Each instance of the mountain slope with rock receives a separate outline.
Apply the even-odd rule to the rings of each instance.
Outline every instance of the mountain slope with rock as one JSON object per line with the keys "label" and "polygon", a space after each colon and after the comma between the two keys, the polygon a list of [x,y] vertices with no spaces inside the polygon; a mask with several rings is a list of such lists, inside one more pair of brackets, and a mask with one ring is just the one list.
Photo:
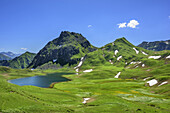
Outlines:
{"label": "mountain slope with rock", "polygon": [[159,51],[166,50],[170,50],[170,40],[165,40],[167,41],[161,41],[147,42],[145,41],[138,45],[138,47],[140,47],[150,50]]}
{"label": "mountain slope with rock", "polygon": [[127,39],[123,37],[123,38],[116,39],[115,41],[104,46],[100,48],[93,52],[87,54],[85,61],[84,60],[84,65],[91,65],[95,66],[99,65],[110,64],[120,66],[125,66],[130,63],[134,61],[140,61],[140,59],[145,58],[147,58],[149,55],[154,54],[153,51],[151,51],[138,47],[137,47],[130,43]]}
{"label": "mountain slope with rock", "polygon": [[[83,56],[88,53],[96,50],[96,47],[92,46],[88,40],[80,34],[72,32],[64,31],[63,31],[58,38],[55,39],[49,42],[45,47],[41,49],[35,57],[32,62],[29,66],[29,68],[35,68],[49,62],[50,61],[54,62],[61,65],[62,66],[67,64],[69,65],[76,64],[78,59],[76,58]],[[77,57],[72,57],[75,55],[77,55]]]}
{"label": "mountain slope with rock", "polygon": [[[17,68],[15,67],[21,68],[26,67],[30,64],[30,68],[36,68],[35,70],[31,69],[12,69],[8,67],[0,66],[0,79],[1,90],[0,97],[2,97],[0,103],[3,107],[0,108],[0,112],[54,112],[73,112],[84,113],[88,112],[93,113],[104,112],[113,113],[111,112],[122,113],[126,112],[133,113],[139,112],[152,113],[169,113],[170,97],[170,50],[158,51],[153,51],[135,46],[125,38],[120,38],[100,48],[96,48],[89,43],[81,34],[70,32],[62,32],[60,37],[48,43],[37,55],[26,52],[26,53],[10,61],[4,60],[10,67]],[[59,75],[70,79],[70,82],[61,82],[51,81],[50,88],[39,88],[35,85],[29,84],[29,86],[19,86],[8,82],[7,80],[14,78],[20,78],[37,75],[42,75],[46,74],[53,78]],[[44,79],[37,79],[40,77],[47,78],[44,76],[35,76],[37,77],[29,80],[43,84],[45,83]],[[28,64],[28,65],[20,66],[23,64]],[[29,62],[25,61],[29,60]],[[33,62],[29,63],[33,60]]]}
{"label": "mountain slope with rock", "polygon": [[[97,76],[101,78],[107,78],[105,77],[111,78],[109,77],[113,76],[110,72],[109,76],[104,76],[105,74],[100,75],[99,73],[94,75],[92,71],[94,71],[98,69],[98,68],[110,66],[116,66],[122,68],[122,70],[119,70],[115,76],[117,78],[136,79],[143,79],[148,77],[149,75],[150,79],[155,78],[161,81],[162,79],[167,80],[169,80],[168,70],[165,70],[169,67],[170,61],[170,52],[169,50],[161,51],[156,51],[158,52],[147,50],[143,48],[135,46],[129,42],[129,41],[124,38],[120,38],[118,39],[117,39],[113,42],[106,45],[100,48],[99,48],[95,51],[88,53],[86,56],[82,57],[78,64],[74,68],[76,72],[79,72],[76,74],[83,72],[92,72],[93,77]],[[160,69],[162,65],[165,69],[163,73],[162,71],[159,75],[161,76],[156,76],[159,74],[151,74],[153,73],[149,71],[153,69],[156,73],[156,68]],[[108,73],[112,70],[107,69]]]}

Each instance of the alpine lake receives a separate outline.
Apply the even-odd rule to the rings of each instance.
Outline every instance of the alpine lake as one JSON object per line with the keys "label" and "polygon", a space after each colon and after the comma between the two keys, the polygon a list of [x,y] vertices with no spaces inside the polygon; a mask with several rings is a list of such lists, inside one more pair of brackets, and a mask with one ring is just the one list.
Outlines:
{"label": "alpine lake", "polygon": [[12,83],[20,86],[29,85],[40,87],[45,88],[49,88],[52,83],[62,82],[66,81],[70,81],[70,80],[64,77],[61,76],[67,74],[65,73],[56,73],[54,74],[49,74],[45,76],[38,76],[28,77],[20,78],[16,79],[8,80],[9,83]]}

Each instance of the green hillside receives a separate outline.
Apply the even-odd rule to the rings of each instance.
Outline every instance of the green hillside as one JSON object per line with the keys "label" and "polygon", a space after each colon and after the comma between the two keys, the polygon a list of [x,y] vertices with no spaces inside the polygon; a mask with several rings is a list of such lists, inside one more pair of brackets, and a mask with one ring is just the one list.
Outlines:
{"label": "green hillside", "polygon": [[[162,79],[156,78],[155,73],[165,72],[158,76],[169,76],[170,72],[165,70],[168,70],[169,64],[157,68],[157,67],[148,66],[144,68],[137,68],[139,69],[132,68],[126,69],[123,67],[118,67],[111,65],[103,65],[93,67],[93,71],[89,73],[79,72],[79,75],[75,75],[73,70],[70,68],[64,68],[57,70],[43,70],[45,71],[37,70],[32,71],[24,69],[25,70],[20,70],[12,69],[4,67],[0,67],[0,77],[1,91],[0,95],[1,99],[0,104],[1,105],[0,110],[2,112],[36,112],[64,112],[83,113],[90,112],[94,113],[103,112],[110,113],[108,112],[116,113],[129,112],[127,113],[137,112],[156,113],[154,112],[162,113],[160,112],[169,113],[170,97],[169,99],[170,93],[169,84],[167,84],[160,86],[161,82],[167,80],[169,81],[167,77]],[[20,86],[9,83],[6,81],[9,79],[38,75],[50,73],[57,74],[63,73],[64,71],[66,74],[63,76],[73,80],[72,81],[59,83],[55,84],[53,88],[41,88],[33,86]],[[144,78],[149,76],[153,77],[149,79],[153,79],[154,77],[159,80],[158,84],[152,87],[146,86],[145,85],[147,81],[143,81],[143,77]],[[91,98],[86,104],[83,104],[83,98]],[[120,78],[114,78],[115,75],[122,70]],[[146,70],[151,69],[151,72]]]}
{"label": "green hillside", "polygon": [[21,69],[26,68],[32,61],[36,54],[28,52],[25,52],[25,53],[13,59],[8,61],[4,60],[5,61],[0,61],[0,65],[3,66],[8,66],[12,68]]}
{"label": "green hillside", "polygon": [[[80,68],[91,65],[91,66],[95,66],[107,64],[111,64],[117,66],[125,66],[131,62],[134,61],[140,61],[140,59],[147,58],[148,58],[149,55],[153,55],[157,54],[153,51],[149,51],[145,49],[138,47],[135,46],[128,41],[124,38],[119,38],[113,42],[106,45],[100,48],[93,52],[88,53],[82,67]],[[135,49],[139,52],[137,54],[136,51],[133,49]],[[146,53],[148,55],[145,55]],[[116,55],[115,53],[116,51]],[[144,52],[145,54],[143,54]]]}
{"label": "green hillside", "polygon": [[[50,42],[38,53],[30,65],[30,67],[38,67],[34,70],[26,69],[14,69],[7,67],[0,67],[0,99],[1,97],[0,106],[0,112],[14,113],[23,112],[33,113],[42,112],[46,113],[50,112],[65,113],[122,113],[169,113],[170,109],[170,70],[169,72],[170,64],[170,50],[156,51],[147,50],[143,48],[134,46],[134,45],[124,38],[120,38],[100,48],[96,48],[89,43],[86,39],[79,34],[76,34],[68,32],[62,32],[60,37]],[[72,81],[56,83],[51,83],[50,88],[42,88],[34,86],[19,86],[8,82],[7,80],[18,78],[35,76],[36,75],[48,75],[52,76],[57,75],[62,75]],[[21,67],[21,64],[26,64],[24,59],[33,59],[31,56],[36,54],[26,53],[17,58],[15,63],[11,64],[11,66]],[[154,81],[155,83],[151,85],[150,81]],[[2,61],[9,63],[8,61]],[[50,71],[49,67],[52,68]]]}

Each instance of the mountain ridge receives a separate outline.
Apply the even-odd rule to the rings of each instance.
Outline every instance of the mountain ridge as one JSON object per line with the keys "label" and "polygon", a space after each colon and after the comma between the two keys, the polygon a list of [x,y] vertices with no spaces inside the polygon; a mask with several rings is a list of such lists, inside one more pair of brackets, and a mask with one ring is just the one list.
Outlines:
{"label": "mountain ridge", "polygon": [[32,68],[36,68],[36,67],[41,65],[50,61],[52,61],[57,60],[54,62],[58,63],[63,66],[64,65],[68,63],[70,65],[75,64],[77,63],[77,59],[71,57],[74,55],[84,56],[87,53],[96,50],[96,49],[97,48],[90,44],[90,43],[87,39],[80,34],[78,33],[66,31],[62,31],[58,38],[56,38],[53,40],[47,43],[38,53],[33,60],[33,62],[27,67]]}
{"label": "mountain ridge", "polygon": [[31,53],[27,51],[27,52],[24,53],[19,56],[14,58],[15,59],[9,60],[10,61],[4,60],[0,61],[0,65],[3,66],[8,66],[12,68],[21,69],[25,68],[31,63],[33,59],[36,54],[35,53]]}
{"label": "mountain ridge", "polygon": [[[15,68],[38,68],[36,67],[48,69],[46,68],[49,67],[56,67],[55,65],[56,63],[57,67],[61,67],[67,64],[69,66],[73,65],[74,67],[83,57],[83,61],[85,65],[95,65],[106,64],[110,63],[119,66],[125,66],[131,62],[138,61],[144,58],[148,58],[148,55],[158,55],[158,53],[153,51],[148,50],[141,47],[138,47],[129,42],[125,37],[119,38],[114,41],[103,46],[99,48],[96,47],[91,44],[90,43],[82,34],[73,32],[66,31],[62,31],[58,38],[53,39],[53,40],[48,42],[36,55],[29,52],[25,52],[25,53],[20,56],[20,58],[17,57],[12,60],[8,61],[1,61],[0,64],[4,66],[9,66]],[[32,54],[31,57],[33,54],[33,57],[27,58],[25,58],[30,60],[29,61],[25,63],[25,59],[21,57],[25,55],[24,54]],[[15,61],[15,63],[11,62]],[[21,61],[17,60],[20,59]]]}
{"label": "mountain ridge", "polygon": [[131,43],[124,37],[120,38],[119,38],[112,42],[107,44],[100,48],[96,51],[91,52],[87,54],[86,60],[84,62],[82,66],[82,68],[86,68],[86,66],[91,65],[91,66],[98,65],[106,64],[106,65],[110,64],[120,66],[125,66],[131,62],[134,61],[138,61],[143,58],[147,58],[148,56],[144,54],[143,53],[143,52],[149,54],[153,54],[153,52],[139,47],[137,47]]}
{"label": "mountain ridge", "polygon": [[0,54],[0,60],[11,60],[11,58],[1,53]]}
{"label": "mountain ridge", "polygon": [[75,66],[82,58],[82,57],[86,56],[84,63],[86,65],[90,64],[91,65],[98,65],[104,63],[110,63],[119,66],[125,66],[131,62],[135,61],[139,61],[139,60],[144,58],[148,58],[148,55],[154,55],[159,53],[155,53],[152,51],[148,50],[141,47],[138,47],[129,42],[125,37],[119,38],[112,42],[105,45],[100,48],[95,47],[92,45],[90,43],[87,39],[80,34],[78,33],[66,31],[62,31],[58,38],[55,39],[47,43],[44,48],[43,47],[35,57],[32,62],[28,67],[29,68],[35,68],[45,64],[48,63],[46,66],[48,65],[49,67],[50,62],[55,63],[59,66],[63,66],[67,64],[70,66],[73,65]]}
{"label": "mountain ridge", "polygon": [[166,40],[164,41],[158,41],[148,42],[144,41],[140,44],[137,46],[140,47],[150,50],[159,51],[166,50],[170,50],[170,40]]}
{"label": "mountain ridge", "polygon": [[21,55],[22,54],[16,54],[12,52],[8,51],[9,52],[0,52],[0,53],[9,57],[13,59],[14,58]]}

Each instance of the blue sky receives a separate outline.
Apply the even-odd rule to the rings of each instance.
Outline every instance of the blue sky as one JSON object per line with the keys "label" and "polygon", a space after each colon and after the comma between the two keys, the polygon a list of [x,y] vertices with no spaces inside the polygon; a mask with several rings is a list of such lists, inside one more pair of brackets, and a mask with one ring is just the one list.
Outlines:
{"label": "blue sky", "polygon": [[129,41],[135,45],[137,45],[143,41],[149,41],[166,40],[170,39],[170,0],[0,0],[0,51],[11,51],[17,53],[22,53],[26,51],[34,52],[38,52],[42,48],[50,41],[58,37],[61,31],[70,31],[80,33],[84,36],[95,46],[100,47],[108,43],[113,41],[118,38],[123,37],[127,38]]}

